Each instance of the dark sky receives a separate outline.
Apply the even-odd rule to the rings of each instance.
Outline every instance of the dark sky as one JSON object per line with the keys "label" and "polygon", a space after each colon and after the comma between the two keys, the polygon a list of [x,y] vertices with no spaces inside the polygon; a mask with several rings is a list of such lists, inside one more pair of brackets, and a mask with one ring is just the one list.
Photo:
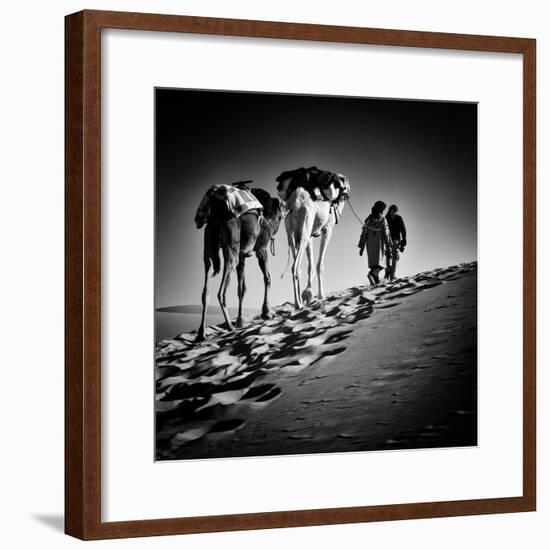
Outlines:
{"label": "dark sky", "polygon": [[[462,103],[165,89],[156,89],[156,263],[155,286],[157,307],[199,303],[203,280],[202,247],[203,231],[194,227],[194,215],[201,198],[210,186],[253,178],[254,184],[276,195],[275,179],[282,171],[310,165],[347,175],[351,185],[351,202],[361,218],[365,218],[376,200],[397,204],[408,229],[408,246],[398,267],[398,275],[410,274],[477,258],[477,104]],[[366,282],[367,260],[358,256],[357,244],[361,227],[346,205],[340,224],[335,228],[325,264],[325,288],[327,292]],[[271,301],[274,305],[292,299],[292,289],[289,274],[281,280],[287,257],[286,236],[283,223],[276,238],[276,257],[270,257],[273,280]],[[248,290],[245,307],[260,308],[263,289],[262,279],[255,257],[247,261]],[[233,278],[228,297],[229,305],[236,305],[236,277]],[[213,304],[219,283],[219,277],[214,281]],[[305,278],[307,270],[305,261],[302,270]]]}

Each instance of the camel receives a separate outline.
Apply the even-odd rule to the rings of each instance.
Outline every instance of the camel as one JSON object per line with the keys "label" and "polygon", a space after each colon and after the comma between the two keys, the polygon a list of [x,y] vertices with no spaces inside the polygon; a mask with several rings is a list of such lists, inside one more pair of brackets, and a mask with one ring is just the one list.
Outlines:
{"label": "camel", "polygon": [[[287,209],[285,220],[289,249],[293,256],[292,275],[295,307],[299,309],[313,300],[314,258],[313,247],[313,237],[321,237],[319,256],[316,268],[318,283],[318,299],[325,300],[323,281],[324,263],[327,249],[334,227],[342,213],[350,187],[347,178],[341,174],[323,172],[314,167],[308,169],[301,168],[296,170],[284,172],[276,179],[279,197],[284,201]],[[305,252],[308,259],[308,285],[301,293],[301,263]]]}
{"label": "camel", "polygon": [[243,327],[242,309],[243,301],[246,290],[245,273],[245,259],[255,253],[264,278],[264,296],[261,315],[265,320],[272,317],[269,302],[269,293],[271,278],[268,266],[268,248],[278,230],[284,212],[282,203],[279,198],[270,196],[268,192],[262,189],[251,189],[250,191],[262,206],[245,212],[235,217],[230,211],[224,196],[214,185],[205,196],[196,214],[195,223],[198,229],[206,225],[204,233],[204,285],[202,295],[202,317],[196,340],[201,341],[205,339],[206,331],[206,319],[209,297],[210,280],[219,273],[221,268],[220,248],[224,259],[222,278],[218,294],[218,298],[228,330],[234,330],[234,326],[229,316],[226,304],[226,294],[232,272],[236,269],[238,280],[238,296],[239,302],[236,326]]}

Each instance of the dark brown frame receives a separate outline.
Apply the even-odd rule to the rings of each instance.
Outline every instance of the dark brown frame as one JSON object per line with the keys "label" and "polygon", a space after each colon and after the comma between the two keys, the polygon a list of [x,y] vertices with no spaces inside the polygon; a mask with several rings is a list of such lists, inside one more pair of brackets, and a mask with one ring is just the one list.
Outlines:
{"label": "dark brown frame", "polygon": [[[531,511],[536,508],[536,319],[535,116],[536,92],[535,74],[536,42],[532,39],[406,31],[240,20],[86,10],[67,16],[65,21],[66,89],[66,245],[66,262],[65,451],[65,532],[82,540],[300,526]],[[100,314],[101,240],[100,75],[101,71],[100,38],[102,28],[110,28],[219,35],[451,49],[523,54],[524,239],[523,338],[523,496],[519,497],[372,506],[114,522],[101,522],[100,498],[101,390],[100,382],[101,318]]]}

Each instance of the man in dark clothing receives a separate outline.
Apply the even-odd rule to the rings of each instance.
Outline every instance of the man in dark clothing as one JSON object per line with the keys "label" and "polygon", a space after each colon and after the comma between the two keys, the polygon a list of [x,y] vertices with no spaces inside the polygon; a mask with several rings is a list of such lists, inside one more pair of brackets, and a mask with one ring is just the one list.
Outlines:
{"label": "man in dark clothing", "polygon": [[385,278],[391,280],[395,279],[397,261],[399,260],[399,252],[403,252],[407,243],[406,238],[406,228],[402,217],[397,214],[399,208],[395,205],[391,205],[388,210],[386,217],[392,243],[392,250],[393,254],[387,260]]}

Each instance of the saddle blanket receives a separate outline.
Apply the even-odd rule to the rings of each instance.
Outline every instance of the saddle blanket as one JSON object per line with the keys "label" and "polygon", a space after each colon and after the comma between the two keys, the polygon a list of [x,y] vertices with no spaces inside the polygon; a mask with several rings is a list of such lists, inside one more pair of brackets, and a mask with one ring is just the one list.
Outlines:
{"label": "saddle blanket", "polygon": [[263,206],[250,191],[243,188],[238,188],[230,185],[220,184],[213,187],[205,198],[215,196],[220,199],[225,200],[229,210],[235,217],[237,217],[251,210],[257,209],[262,212]]}
{"label": "saddle blanket", "polygon": [[263,211],[263,206],[249,190],[241,187],[237,187],[221,184],[212,186],[206,193],[200,203],[195,216],[195,224],[199,229],[207,223],[210,217],[211,211],[211,200],[213,199],[225,202],[230,213],[233,217],[238,217],[247,212],[253,210],[257,210],[260,215]]}
{"label": "saddle blanket", "polygon": [[251,192],[247,190],[226,185],[223,185],[219,187],[222,187],[226,188],[226,201],[229,209],[235,217],[237,217],[248,211],[255,209],[261,210],[263,209],[262,205]]}

